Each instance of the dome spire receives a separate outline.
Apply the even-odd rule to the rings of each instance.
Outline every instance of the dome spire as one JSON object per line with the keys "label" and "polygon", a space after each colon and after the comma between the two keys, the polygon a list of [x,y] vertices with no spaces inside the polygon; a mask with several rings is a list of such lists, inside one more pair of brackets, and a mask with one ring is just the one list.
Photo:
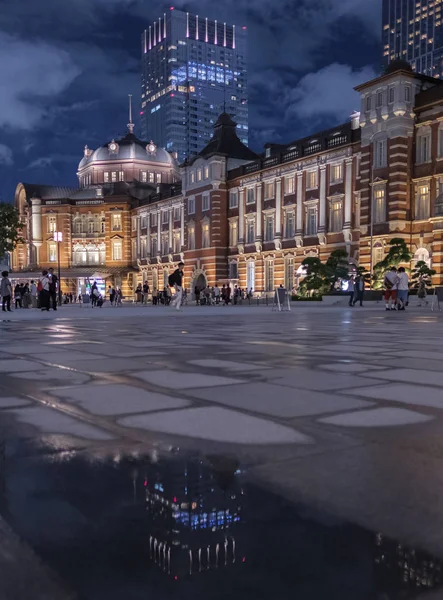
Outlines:
{"label": "dome spire", "polygon": [[128,129],[130,134],[133,134],[134,126],[134,125],[132,121],[132,94],[128,94],[129,102],[129,122],[127,125]]}

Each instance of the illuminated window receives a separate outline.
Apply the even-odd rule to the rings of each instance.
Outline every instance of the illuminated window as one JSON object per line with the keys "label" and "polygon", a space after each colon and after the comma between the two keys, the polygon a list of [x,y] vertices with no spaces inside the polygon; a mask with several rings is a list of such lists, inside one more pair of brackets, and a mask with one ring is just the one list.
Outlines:
{"label": "illuminated window", "polygon": [[343,180],[343,164],[337,164],[331,166],[331,182],[332,184],[336,183],[344,181]]}
{"label": "illuminated window", "polygon": [[112,243],[112,259],[116,261],[121,260],[122,260],[122,241],[120,240],[114,240]]}
{"label": "illuminated window", "polygon": [[285,185],[284,192],[287,196],[288,195],[294,194],[295,190],[295,181],[294,177],[288,177],[286,178],[285,179]]}
{"label": "illuminated window", "polygon": [[112,230],[115,231],[121,231],[122,227],[122,217],[120,213],[118,213],[112,215]]}
{"label": "illuminated window", "polygon": [[117,172],[112,172],[111,175],[111,180],[112,182],[116,182],[117,180]]}
{"label": "illuminated window", "polygon": [[232,191],[230,192],[229,201],[229,208],[237,208],[238,206],[238,192],[236,191]]}
{"label": "illuminated window", "polygon": [[124,173],[125,172],[121,171],[119,173],[119,181],[122,182],[124,181]]}
{"label": "illuminated window", "polygon": [[202,228],[202,248],[209,248],[210,246],[210,228],[209,223],[203,223]]}
{"label": "illuminated window", "polygon": [[379,188],[375,188],[374,193],[374,223],[381,223],[386,221],[386,203],[385,188]]}
{"label": "illuminated window", "polygon": [[238,242],[238,225],[237,221],[231,221],[229,224],[229,243],[230,247],[236,246]]}
{"label": "illuminated window", "polygon": [[175,233],[174,231],[173,242],[173,252],[176,254],[180,253],[181,249],[181,236],[180,231],[176,231]]}
{"label": "illuminated window", "polygon": [[194,250],[195,248],[195,228],[194,226],[190,226],[189,228],[188,226],[188,250]]}
{"label": "illuminated window", "polygon": [[246,203],[249,204],[254,204],[255,202],[255,192],[254,188],[248,188],[247,190],[247,194]]}
{"label": "illuminated window", "polygon": [[417,190],[416,197],[415,218],[419,220],[428,219],[430,215],[430,190],[429,185],[420,185]]}
{"label": "illuminated window", "polygon": [[331,202],[330,209],[330,232],[338,232],[342,230],[343,222],[342,205],[342,201],[336,202]]}
{"label": "illuminated window", "polygon": [[56,232],[57,228],[57,217],[55,216],[49,216],[48,219],[48,233],[52,233]]}
{"label": "illuminated window", "polygon": [[318,187],[318,172],[316,169],[315,171],[311,171],[307,173],[307,189],[314,189]]}
{"label": "illuminated window", "polygon": [[284,284],[287,290],[291,292],[294,287],[294,258],[292,257],[286,257],[285,262],[285,282]]}
{"label": "illuminated window", "polygon": [[153,172],[149,172],[148,177],[149,184],[150,183],[154,183],[155,178],[155,174]]}
{"label": "illuminated window", "polygon": [[197,180],[198,182],[202,181],[202,170],[199,168],[197,171]]}
{"label": "illuminated window", "polygon": [[147,181],[147,172],[143,171],[142,173],[141,171],[141,181],[144,183],[148,182]]}
{"label": "illuminated window", "polygon": [[204,171],[204,177],[205,179],[209,179],[210,175],[210,170],[209,166],[205,166]]}
{"label": "illuminated window", "polygon": [[160,173],[156,173],[156,183],[161,183],[162,179],[162,174]]}
{"label": "illuminated window", "polygon": [[249,260],[247,264],[247,289],[250,290],[254,290],[255,288],[255,263],[253,260]]}
{"label": "illuminated window", "polygon": [[105,172],[103,173],[104,179],[105,184],[107,182],[109,182],[109,174],[108,172]]}
{"label": "illuminated window", "polygon": [[194,214],[195,212],[195,197],[190,197],[188,200],[188,214]]}
{"label": "illuminated window", "polygon": [[272,259],[266,259],[265,262],[265,291],[268,292],[273,291],[274,287],[274,263]]}
{"label": "illuminated window", "polygon": [[195,171],[191,171],[190,174],[190,183],[194,183],[195,181]]}
{"label": "illuminated window", "polygon": [[57,260],[57,243],[52,242],[48,244],[48,256],[49,262],[56,262]]}

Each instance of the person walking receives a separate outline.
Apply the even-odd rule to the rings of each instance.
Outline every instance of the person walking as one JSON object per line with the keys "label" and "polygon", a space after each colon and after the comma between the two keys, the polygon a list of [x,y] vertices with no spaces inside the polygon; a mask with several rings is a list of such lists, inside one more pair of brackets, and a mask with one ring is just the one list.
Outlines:
{"label": "person walking", "polygon": [[11,312],[11,305],[12,287],[11,282],[8,276],[9,275],[8,271],[2,271],[2,278],[0,284],[0,295],[2,299],[2,312],[7,312],[5,311]]}
{"label": "person walking", "polygon": [[396,311],[396,307],[398,288],[398,279],[397,270],[394,265],[385,275],[384,279],[385,293],[385,303],[387,311],[392,310]]}
{"label": "person walking", "polygon": [[397,295],[398,301],[398,311],[404,311],[408,300],[409,288],[409,278],[404,267],[400,267],[398,270],[398,291]]}
{"label": "person walking", "polygon": [[14,288],[14,294],[15,308],[22,308],[21,288],[21,287],[19,283],[17,283]]}
{"label": "person walking", "polygon": [[360,307],[363,307],[363,300],[365,287],[365,283],[364,276],[361,274],[357,276],[355,283],[355,288],[353,305],[354,305],[358,302],[360,303]]}
{"label": "person walking", "polygon": [[42,277],[40,279],[38,289],[40,290],[39,292],[40,306],[42,311],[50,311],[50,280],[48,276],[48,271],[43,269],[42,273]]}
{"label": "person walking", "polygon": [[30,285],[30,290],[31,304],[32,308],[37,308],[37,285],[36,285],[34,280],[31,280]]}
{"label": "person walking", "polygon": [[231,289],[230,285],[228,285],[226,286],[225,299],[225,305],[229,305],[231,294]]}
{"label": "person walking", "polygon": [[145,281],[143,285],[143,301],[144,305],[147,305],[148,302],[149,292],[150,291],[149,286],[147,281]]}
{"label": "person walking", "polygon": [[95,290],[97,290],[97,283],[94,281],[90,291],[91,305],[92,309],[96,304],[96,301],[97,297],[95,293]]}
{"label": "person walking", "polygon": [[184,262],[178,262],[178,268],[170,275],[168,280],[169,286],[174,287],[176,292],[175,297],[171,304],[178,312],[181,307],[183,291],[183,282],[184,272],[183,274]]}
{"label": "person walking", "polygon": [[52,267],[48,269],[48,276],[50,280],[49,290],[50,294],[50,302],[54,311],[57,311],[58,297],[57,299],[59,285],[58,276],[54,274],[54,270]]}
{"label": "person walking", "polygon": [[355,284],[354,276],[353,277],[352,275],[348,281],[348,287],[349,303],[348,303],[350,307],[353,307],[354,305]]}
{"label": "person walking", "polygon": [[219,305],[220,301],[220,289],[217,283],[214,288],[214,296],[216,305]]}

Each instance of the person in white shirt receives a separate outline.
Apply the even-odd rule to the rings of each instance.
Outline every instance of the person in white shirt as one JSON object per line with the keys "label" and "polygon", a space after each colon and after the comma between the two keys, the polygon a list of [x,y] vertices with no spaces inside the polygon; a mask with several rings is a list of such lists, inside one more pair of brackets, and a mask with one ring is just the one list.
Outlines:
{"label": "person in white shirt", "polygon": [[214,293],[215,303],[218,304],[220,303],[220,289],[218,286],[218,284],[216,284],[216,285],[214,288]]}
{"label": "person in white shirt", "polygon": [[409,280],[408,274],[406,272],[404,267],[400,267],[398,270],[398,292],[397,296],[398,300],[398,310],[405,310],[405,307],[408,300]]}
{"label": "person in white shirt", "polygon": [[30,287],[31,302],[32,308],[37,308],[37,285],[36,285],[34,280],[31,280]]}
{"label": "person in white shirt", "polygon": [[48,271],[43,269],[42,273],[42,277],[40,279],[39,286],[40,290],[39,294],[40,302],[40,306],[42,311],[50,311],[50,280],[48,276]]}
{"label": "person in white shirt", "polygon": [[[385,294],[385,298],[386,310],[396,310],[396,305],[398,289],[398,279],[397,271],[396,267],[391,267],[390,271],[386,273],[384,278]],[[392,304],[389,304],[391,300]]]}

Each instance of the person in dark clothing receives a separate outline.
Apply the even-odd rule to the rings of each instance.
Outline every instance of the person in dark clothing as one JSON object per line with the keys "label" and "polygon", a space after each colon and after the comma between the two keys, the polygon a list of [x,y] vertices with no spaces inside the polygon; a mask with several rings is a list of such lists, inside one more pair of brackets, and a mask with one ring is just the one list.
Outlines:
{"label": "person in dark clothing", "polygon": [[50,301],[50,306],[53,310],[57,310],[57,304],[58,304],[57,300],[58,288],[58,277],[54,272],[53,268],[48,268],[48,275],[50,283],[49,285]]}
{"label": "person in dark clothing", "polygon": [[96,305],[97,297],[95,293],[94,293],[97,289],[97,285],[95,281],[94,281],[93,285],[92,285],[90,294],[91,296],[91,307],[93,307]]}
{"label": "person in dark clothing", "polygon": [[358,302],[359,302],[361,307],[363,306],[363,300],[364,296],[365,284],[364,276],[362,275],[358,275],[355,282],[355,290],[353,303],[354,305]]}
{"label": "person in dark clothing", "polygon": [[230,301],[231,293],[231,288],[228,284],[226,287],[225,300],[225,305],[228,305]]}
{"label": "person in dark clothing", "polygon": [[194,291],[196,301],[196,305],[199,305],[200,303],[200,288],[197,286],[195,286]]}
{"label": "person in dark clothing", "polygon": [[2,299],[2,311],[7,312],[5,311],[11,312],[11,304],[12,288],[11,283],[8,276],[9,275],[8,271],[2,271],[2,278],[0,282],[0,295]]}
{"label": "person in dark clothing", "polygon": [[48,273],[47,269],[42,271],[42,276],[40,279],[38,288],[39,292],[40,306],[42,311],[50,311],[50,278],[48,277]]}
{"label": "person in dark clothing", "polygon": [[178,311],[180,310],[182,302],[183,288],[183,282],[184,272],[183,274],[184,263],[180,262],[177,269],[169,276],[169,280],[168,282],[171,287],[174,287],[176,292],[174,300],[171,302],[171,306],[172,306]]}
{"label": "person in dark clothing", "polygon": [[16,310],[18,308],[22,308],[21,293],[21,288],[20,284],[17,283],[14,289],[14,294],[15,306]]}

